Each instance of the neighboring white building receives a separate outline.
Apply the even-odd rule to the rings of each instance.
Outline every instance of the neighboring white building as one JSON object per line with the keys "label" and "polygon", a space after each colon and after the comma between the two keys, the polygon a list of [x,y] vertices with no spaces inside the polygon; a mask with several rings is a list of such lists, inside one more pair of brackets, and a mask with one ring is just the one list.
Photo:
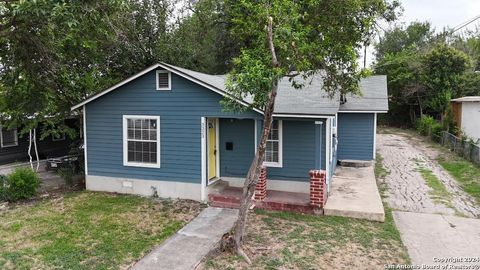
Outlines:
{"label": "neighboring white building", "polygon": [[452,103],[453,111],[457,125],[463,132],[467,137],[474,139],[480,139],[480,96],[467,96],[462,98],[452,99]]}

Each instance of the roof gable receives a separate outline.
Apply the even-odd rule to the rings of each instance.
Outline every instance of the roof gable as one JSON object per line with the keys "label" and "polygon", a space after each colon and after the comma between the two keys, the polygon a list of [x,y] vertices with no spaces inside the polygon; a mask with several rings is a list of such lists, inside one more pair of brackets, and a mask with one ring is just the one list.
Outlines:
{"label": "roof gable", "polygon": [[[224,87],[220,88],[219,89],[220,83],[223,85],[223,79],[217,76],[205,74],[181,68],[170,65],[163,63],[159,63],[149,67],[134,75],[126,79],[103,91],[88,98],[82,102],[72,107],[71,110],[75,110],[85,105],[90,102],[95,100],[142,76],[158,68],[162,68],[171,72],[186,79],[198,84],[223,96],[232,98],[224,89]],[[236,101],[245,106],[250,106],[246,101],[235,99]],[[251,108],[257,112],[263,114],[263,111],[256,108]]]}
{"label": "roof gable", "polygon": [[[305,86],[300,89],[293,88],[287,77],[281,80],[280,79],[274,113],[275,117],[285,116],[294,117],[321,117],[327,115],[334,115],[338,112],[388,112],[387,80],[385,75],[367,77],[360,81],[361,96],[347,95],[347,103],[340,104],[338,96],[330,98],[326,92],[322,90],[323,82],[323,75],[317,74],[312,77],[305,80],[299,77],[295,80]],[[248,97],[243,100],[233,98],[228,92],[225,86],[226,75],[211,75],[190,70],[164,63],[159,63],[149,67],[142,71],[126,79],[103,91],[88,98],[82,102],[72,107],[73,111],[98,98],[158,68],[162,68],[215,92],[225,97],[230,97],[245,106],[249,106],[252,102],[252,97]],[[263,111],[257,108],[253,108],[254,111],[263,114]]]}

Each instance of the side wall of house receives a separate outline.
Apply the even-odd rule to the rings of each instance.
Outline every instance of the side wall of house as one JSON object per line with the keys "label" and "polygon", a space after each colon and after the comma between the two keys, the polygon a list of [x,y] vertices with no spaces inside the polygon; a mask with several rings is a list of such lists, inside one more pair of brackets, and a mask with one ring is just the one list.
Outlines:
{"label": "side wall of house", "polygon": [[[195,199],[200,199],[201,170],[201,117],[226,117],[255,118],[260,116],[257,112],[250,111],[240,114],[224,112],[219,102],[222,96],[193,82],[172,73],[171,78],[171,90],[163,91],[156,90],[156,71],[151,71],[96,100],[86,105],[87,168],[88,166],[87,188],[94,190],[104,190],[151,195],[153,191],[150,187],[154,186],[161,197],[181,197]],[[160,116],[160,168],[131,167],[123,165],[123,130],[122,121],[123,115],[137,115]]]}
{"label": "side wall of house", "polygon": [[343,160],[347,159],[354,160],[374,160],[375,128],[375,113],[338,113],[338,125],[337,129],[338,131],[338,160]]}
{"label": "side wall of house", "polygon": [[462,120],[461,121],[461,129],[468,137],[476,139],[480,139],[480,102],[463,102],[461,106],[461,111],[462,109],[461,116]]}

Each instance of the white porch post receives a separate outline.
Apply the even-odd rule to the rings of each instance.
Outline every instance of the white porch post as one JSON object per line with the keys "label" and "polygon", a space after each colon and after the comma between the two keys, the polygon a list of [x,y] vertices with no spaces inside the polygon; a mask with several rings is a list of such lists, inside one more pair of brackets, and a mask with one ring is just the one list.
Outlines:
{"label": "white porch post", "polygon": [[201,200],[204,201],[206,200],[206,185],[207,181],[206,176],[207,167],[206,169],[207,164],[206,159],[206,143],[207,145],[206,138],[206,132],[205,128],[206,124],[206,117],[201,117]]}

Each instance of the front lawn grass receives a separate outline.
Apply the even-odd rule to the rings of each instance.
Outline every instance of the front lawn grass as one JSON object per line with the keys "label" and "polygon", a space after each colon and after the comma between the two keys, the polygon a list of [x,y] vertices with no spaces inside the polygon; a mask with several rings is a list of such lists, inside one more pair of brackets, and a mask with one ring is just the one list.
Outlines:
{"label": "front lawn grass", "polygon": [[179,229],[199,212],[201,207],[199,203],[188,201],[155,200],[131,195],[124,195],[88,192],[75,192],[58,198],[45,200],[32,204],[19,205],[14,208],[0,213],[0,269],[125,269]]}
{"label": "front lawn grass", "polygon": [[[227,252],[213,254],[200,265],[198,269],[384,269],[384,264],[409,264],[410,260],[394,222],[391,209],[385,206],[386,216],[384,223],[341,217],[308,215],[286,212],[274,212],[262,210],[256,210],[250,214],[247,221],[246,236],[244,248],[252,261],[252,265],[248,265],[242,258]],[[377,155],[377,160],[375,171],[378,178],[384,178],[389,172],[381,165],[381,156]]]}
{"label": "front lawn grass", "polygon": [[200,269],[383,269],[384,264],[408,263],[409,259],[402,244],[399,233],[394,224],[392,215],[389,209],[386,214],[386,221],[382,223],[341,217],[307,215],[285,212],[273,212],[261,210],[257,210],[249,216],[245,246],[247,252],[252,260],[252,265],[246,264],[243,258],[225,252],[209,258],[201,264]]}

